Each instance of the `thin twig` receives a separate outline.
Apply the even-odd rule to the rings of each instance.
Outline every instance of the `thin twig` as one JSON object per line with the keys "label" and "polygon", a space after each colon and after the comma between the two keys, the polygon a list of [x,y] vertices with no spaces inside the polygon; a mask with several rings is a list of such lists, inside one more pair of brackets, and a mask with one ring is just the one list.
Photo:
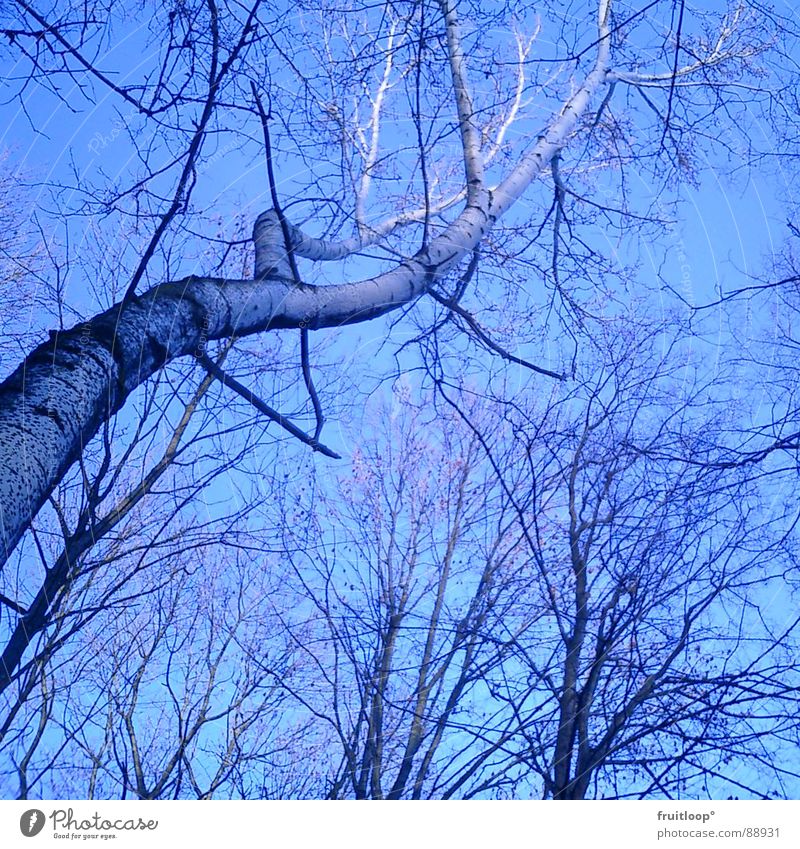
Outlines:
{"label": "thin twig", "polygon": [[556,152],[553,156],[551,162],[551,169],[554,185],[554,197],[555,211],[553,233],[553,247],[552,270],[555,284],[560,289],[560,280],[558,269],[560,230],[562,220],[565,216],[563,203],[564,189],[559,170],[560,152]]}
{"label": "thin twig", "polygon": [[[277,191],[274,171],[271,138],[269,128],[270,113],[264,107],[256,88],[255,83],[251,81],[251,90],[260,116],[265,146],[265,154],[268,179],[273,207],[279,221],[283,235],[286,253],[295,285],[300,285],[301,281],[294,254],[294,249],[288,223],[283,213]],[[308,332],[307,327],[301,327],[301,365],[304,382],[313,406],[316,422],[313,440],[316,443],[321,433],[325,421],[320,400],[312,379],[309,355]]]}
{"label": "thin twig", "polygon": [[5,605],[12,609],[16,612],[23,616],[25,616],[28,612],[26,608],[2,594],[0,594],[0,603]]}
{"label": "thin twig", "polygon": [[320,401],[312,379],[310,367],[308,340],[308,329],[304,327],[301,330],[301,364],[304,382],[313,406],[316,422],[314,437],[315,442],[319,438],[325,421]]}
{"label": "thin twig", "polygon": [[301,283],[294,255],[294,249],[288,224],[282,210],[278,196],[274,172],[271,139],[269,128],[269,122],[271,115],[271,111],[265,110],[254,82],[251,79],[251,89],[254,100],[259,113],[265,145],[265,155],[268,180],[273,208],[278,218],[284,239],[285,248],[295,284]]}
{"label": "thin twig", "polygon": [[202,114],[191,140],[171,204],[160,220],[140,260],[123,297],[123,305],[135,298],[136,290],[166,231],[181,209],[187,204],[194,184],[195,172],[195,165],[203,144],[206,129],[215,109],[217,92],[221,81],[231,62],[226,63],[218,75],[219,45],[218,13],[214,0],[208,0],[210,12],[211,45],[211,54],[207,93]]}
{"label": "thin twig", "polygon": [[464,319],[485,346],[499,354],[503,359],[522,366],[540,374],[559,380],[564,380],[565,376],[538,366],[511,354],[491,339],[481,328],[474,317],[462,307],[455,302],[442,297],[433,291],[428,292],[436,301],[449,309]]}
{"label": "thin twig", "polygon": [[316,437],[310,436],[295,425],[291,421],[268,405],[251,391],[229,375],[210,359],[204,352],[197,358],[201,365],[224,385],[229,387],[250,403],[259,411],[275,422],[288,432],[305,444],[309,445],[312,449],[334,459],[342,459],[340,455],[318,441]]}
{"label": "thin twig", "polygon": [[681,44],[681,38],[685,5],[684,0],[681,0],[679,13],[673,66],[670,84],[666,116],[660,145],[662,150],[667,135],[670,130],[670,123],[672,112],[673,99],[675,90],[675,85],[678,74],[678,67]]}
{"label": "thin twig", "polygon": [[744,287],[722,294],[717,300],[699,306],[689,305],[694,311],[699,311],[715,307],[749,292],[758,292],[781,287],[788,284],[800,282],[800,275],[792,275],[792,276],[771,282]]}

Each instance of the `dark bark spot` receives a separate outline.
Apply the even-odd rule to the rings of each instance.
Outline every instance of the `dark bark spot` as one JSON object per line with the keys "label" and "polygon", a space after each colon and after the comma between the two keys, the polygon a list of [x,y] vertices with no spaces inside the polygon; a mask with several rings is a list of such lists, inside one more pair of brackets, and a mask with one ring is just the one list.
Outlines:
{"label": "dark bark spot", "polygon": [[166,364],[169,360],[169,350],[159,339],[149,334],[146,337],[148,349],[153,362],[160,367]]}
{"label": "dark bark spot", "polygon": [[35,415],[44,416],[52,420],[63,434],[65,431],[65,424],[59,413],[54,409],[46,407],[42,405],[37,405],[32,408],[32,411]]}

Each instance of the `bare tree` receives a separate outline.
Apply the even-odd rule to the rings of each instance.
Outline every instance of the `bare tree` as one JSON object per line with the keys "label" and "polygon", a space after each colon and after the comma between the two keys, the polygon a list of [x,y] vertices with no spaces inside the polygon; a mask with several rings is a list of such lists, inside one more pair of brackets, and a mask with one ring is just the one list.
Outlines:
{"label": "bare tree", "polygon": [[[586,353],[573,389],[511,413],[505,404],[448,405],[448,389],[437,388],[447,406],[436,411],[433,397],[404,398],[379,415],[372,435],[355,451],[351,470],[329,495],[323,482],[306,481],[307,491],[291,501],[284,523],[297,596],[284,623],[313,674],[285,688],[297,711],[324,733],[341,759],[316,791],[332,798],[544,797],[558,799],[744,795],[763,798],[792,796],[799,776],[788,745],[798,732],[796,714],[798,617],[790,605],[779,604],[792,563],[797,504],[771,505],[761,470],[721,461],[720,444],[731,408],[714,397],[715,385],[688,379],[696,366],[696,342],[638,316],[632,330],[624,323],[592,334],[594,355]],[[661,338],[663,349],[651,351],[652,338]]]}
{"label": "bare tree", "polygon": [[[760,471],[720,461],[720,447],[731,411],[715,397],[716,384],[697,383],[688,377],[697,367],[698,348],[664,337],[641,318],[635,331],[618,323],[616,335],[593,334],[598,359],[584,358],[585,380],[561,412],[520,427],[535,494],[527,516],[527,535],[540,570],[541,588],[551,601],[552,627],[527,648],[530,673],[538,676],[553,702],[534,727],[527,763],[542,779],[544,797],[556,798],[739,795],[767,798],[796,793],[798,769],[783,747],[797,732],[794,703],[799,669],[795,662],[798,620],[791,605],[778,604],[790,566],[798,512],[795,502],[774,503]],[[660,337],[664,348],[652,354],[652,339]]]}
{"label": "bare tree", "polygon": [[[355,203],[358,236],[347,241],[312,238],[288,223],[274,195],[271,211],[259,216],[254,227],[255,279],[245,280],[191,276],[138,293],[139,285],[165,231],[188,202],[203,142],[218,108],[251,60],[249,50],[265,40],[260,3],[227,18],[224,30],[216,3],[170,14],[170,39],[187,41],[191,60],[202,60],[206,71],[200,79],[175,92],[165,78],[171,59],[165,57],[156,83],[118,85],[85,55],[97,33],[82,26],[87,19],[67,10],[59,20],[49,22],[24,0],[16,2],[20,24],[5,27],[11,41],[21,46],[35,74],[56,71],[95,86],[104,86],[145,118],[156,120],[200,99],[202,107],[192,132],[182,125],[189,146],[178,156],[179,174],[172,199],[159,216],[151,238],[118,303],[94,318],[52,335],[2,384],[0,408],[3,454],[0,460],[3,550],[6,559],[55,486],[105,421],[122,407],[130,394],[168,362],[200,352],[207,342],[286,328],[316,329],[372,319],[418,299],[473,252],[568,143],[576,144],[583,133],[589,142],[607,104],[601,94],[615,82],[638,88],[666,84],[662,74],[634,74],[614,69],[612,39],[624,22],[611,26],[611,4],[604,0],[598,5],[592,40],[576,59],[593,53],[587,72],[569,79],[570,93],[537,139],[518,154],[496,183],[484,173],[494,147],[485,150],[484,114],[475,102],[456,7],[447,0],[430,9],[423,4],[390,10],[387,44],[381,54],[383,70],[376,94],[366,93],[373,107],[364,130],[358,123],[355,136],[365,138]],[[374,175],[381,108],[399,46],[396,26],[411,32],[401,41],[408,53],[415,23],[424,41],[430,24],[425,11],[434,18],[446,55],[454,106],[448,125],[460,136],[464,180],[453,194],[434,200],[431,181],[423,168],[424,203],[419,210],[372,225],[367,239],[361,210]],[[300,283],[294,260],[339,260],[405,224],[423,218],[423,245],[392,268],[362,281],[321,287]],[[678,83],[731,63],[737,66],[750,60],[761,49],[751,44],[752,22],[726,19],[714,44],[698,41],[699,55],[690,65],[682,66],[678,50],[668,80],[670,108]],[[519,105],[515,98],[502,120],[494,144],[500,146]],[[434,226],[432,214],[461,203],[461,210],[441,226]],[[342,123],[342,106],[327,104],[332,122]],[[527,53],[522,49],[515,64],[521,76]],[[423,140],[419,155],[426,162],[431,156]],[[589,109],[594,101],[600,110],[591,119]],[[662,143],[671,127],[668,113]],[[254,92],[264,80],[253,80]],[[416,60],[412,50],[407,66]]]}
{"label": "bare tree", "polygon": [[[796,733],[791,717],[794,625],[770,622],[757,590],[779,580],[794,523],[791,504],[769,512],[769,459],[794,447],[793,408],[783,413],[784,430],[743,436],[721,419],[725,390],[708,390],[706,376],[675,379],[702,332],[683,336],[650,320],[678,288],[668,244],[680,186],[694,182],[705,154],[743,167],[758,159],[750,130],[759,121],[779,138],[798,79],[787,52],[793,26],[759,3],[698,12],[673,1],[626,7],[604,0],[582,21],[553,6],[491,7],[452,0],[393,0],[384,4],[246,4],[200,0],[162,4],[141,28],[132,27],[126,3],[65,3],[47,14],[27,0],[15,0],[0,21],[14,69],[5,85],[34,126],[48,108],[68,117],[90,108],[97,121],[71,165],[41,177],[40,216],[21,240],[7,227],[17,292],[36,274],[53,328],[0,386],[0,621],[3,627],[2,741],[16,795],[61,791],[52,771],[73,758],[91,795],[315,795],[368,797],[662,795],[739,787],[756,796],[754,765],[761,756],[774,792],[786,794],[776,739]],[[420,373],[426,407],[357,451],[327,421],[347,421],[385,378]],[[279,551],[264,564],[285,580],[254,613],[219,579],[226,604],[199,605],[188,561],[230,563],[249,577],[260,552]],[[353,474],[359,495],[319,485],[344,453],[374,464]],[[159,675],[170,694],[158,744],[142,710]],[[254,639],[231,641],[259,617],[276,628],[265,657]],[[130,647],[112,623],[138,629],[149,596],[158,616]],[[113,629],[105,674],[91,663],[101,626]],[[9,345],[30,349],[21,313],[8,310]],[[300,750],[320,759],[311,777],[291,771]],[[271,724],[264,714],[277,704],[293,704],[292,722]],[[204,736],[225,721],[226,732],[210,756]],[[247,670],[232,688],[218,683],[236,662]],[[358,552],[358,567],[342,557],[337,532]],[[76,705],[88,676],[97,703]],[[366,341],[340,326],[369,323]],[[663,358],[649,359],[647,345],[665,346]],[[47,108],[30,109],[32,91]]]}
{"label": "bare tree", "polygon": [[[21,797],[78,795],[87,798],[227,798],[261,796],[267,786],[286,796],[302,794],[302,782],[286,763],[281,784],[280,769],[288,748],[295,752],[303,745],[303,727],[284,718],[286,698],[247,656],[256,653],[262,665],[268,658],[288,684],[294,673],[279,632],[272,633],[271,597],[276,574],[266,574],[252,557],[240,556],[216,564],[197,562],[197,551],[173,560],[156,587],[150,577],[141,581],[134,599],[99,614],[74,641],[82,650],[38,665],[39,690],[9,730],[15,737],[13,751],[24,754],[2,778],[3,787]],[[271,648],[262,648],[267,637]]]}
{"label": "bare tree", "polygon": [[[535,628],[545,609],[541,600],[527,590],[531,582],[517,522],[504,506],[504,495],[481,458],[477,440],[452,416],[430,417],[422,406],[401,398],[379,418],[374,435],[356,450],[350,472],[342,475],[332,493],[316,486],[315,497],[292,506],[285,525],[295,574],[296,614],[285,622],[300,654],[307,655],[311,678],[282,687],[296,704],[296,709],[329,734],[329,749],[336,753],[320,792],[329,798],[425,798],[446,796],[482,781],[489,787],[502,789],[504,752],[519,733],[519,719],[512,707],[493,704],[486,690],[486,678],[508,663],[514,641]],[[298,523],[296,511],[313,518]]]}

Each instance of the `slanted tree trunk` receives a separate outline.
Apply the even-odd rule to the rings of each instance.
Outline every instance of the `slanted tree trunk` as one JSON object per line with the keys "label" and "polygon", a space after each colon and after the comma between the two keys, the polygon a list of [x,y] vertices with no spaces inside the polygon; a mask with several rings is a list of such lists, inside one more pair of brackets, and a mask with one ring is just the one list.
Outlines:
{"label": "slanted tree trunk", "polygon": [[[250,280],[191,277],[157,286],[138,297],[127,298],[99,316],[57,334],[34,350],[0,387],[0,566],[4,564],[44,502],[99,428],[121,408],[132,391],[165,365],[177,358],[203,352],[206,342],[282,328],[321,328],[365,321],[412,302],[481,243],[487,233],[564,146],[608,74],[609,39],[607,2],[600,2],[598,54],[595,67],[546,132],[492,192],[483,186],[478,134],[471,130],[473,118],[460,53],[452,61],[467,181],[467,204],[459,216],[423,250],[388,272],[366,280],[325,287],[297,283],[292,279],[282,230],[276,211],[260,215],[254,229],[256,279]],[[339,259],[349,251],[344,245],[311,238],[292,226],[289,230],[294,255],[314,260]],[[448,18],[448,35],[453,37],[453,21]]]}

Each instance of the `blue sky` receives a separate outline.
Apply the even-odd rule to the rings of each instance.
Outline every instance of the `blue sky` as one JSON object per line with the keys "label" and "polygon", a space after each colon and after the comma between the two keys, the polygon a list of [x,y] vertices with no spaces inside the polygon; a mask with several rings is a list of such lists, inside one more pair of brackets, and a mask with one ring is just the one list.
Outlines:
{"label": "blue sky", "polygon": [[[608,288],[648,292],[652,319],[675,312],[688,319],[690,308],[714,301],[718,295],[766,279],[787,235],[785,205],[792,181],[772,164],[747,171],[734,169],[725,152],[710,142],[697,153],[692,179],[665,187],[634,163],[625,170],[630,207],[675,220],[658,240],[596,225],[588,228],[587,242],[614,267],[633,270],[630,280],[608,279]],[[65,278],[65,299],[77,313],[88,315],[108,305],[110,287],[125,288],[136,254],[152,228],[130,235],[130,201],[122,215],[99,216],[73,188],[75,177],[102,187],[124,185],[141,166],[129,135],[142,129],[130,106],[94,82],[95,103],[82,98],[74,87],[61,90],[67,104],[33,86],[2,105],[0,147],[29,186],[23,197],[40,214],[46,239],[75,259],[86,253],[87,267],[73,262]],[[159,280],[166,267],[172,277],[212,272],[222,248],[207,238],[231,235],[237,215],[245,237],[255,216],[270,204],[256,116],[235,113],[206,144],[192,200],[193,215],[186,222],[197,237],[176,242],[187,250],[154,262],[148,285]],[[396,352],[418,332],[412,322],[395,327],[388,345],[385,333],[397,317],[391,316],[374,324],[312,334],[314,361],[329,419],[323,438],[346,456],[338,465],[313,460],[323,477],[333,468],[347,470],[356,451],[367,405],[355,392],[370,389],[392,401],[392,382],[382,379],[397,372]],[[773,317],[766,300],[754,311],[728,312],[712,308],[696,319],[701,330],[696,368],[704,376],[715,373],[732,328],[752,343],[771,332]],[[141,51],[147,20],[101,55],[100,65],[117,79],[135,78],[150,57]],[[292,198],[305,186],[312,192],[312,168],[287,141],[284,127],[276,121],[275,140],[282,153],[278,160],[278,191]],[[215,481],[196,508],[198,513],[219,516],[247,497],[246,481],[233,474]],[[311,420],[297,368],[260,384],[275,391],[272,403],[284,410],[301,410]],[[533,186],[507,223],[536,226],[553,195],[549,176]],[[311,282],[353,279],[370,274],[383,263],[358,256],[344,264],[313,270]],[[742,415],[760,423],[772,413],[774,400],[762,373],[742,399]],[[545,90],[516,129],[521,138],[534,135],[559,98]],[[493,322],[492,301],[502,298],[502,287],[488,273],[467,297],[471,308],[485,307],[486,322]],[[264,342],[268,357],[297,359],[297,333]],[[520,394],[538,391],[541,380],[511,369],[501,377]],[[385,149],[394,150],[408,139],[409,123],[402,117],[386,126]],[[593,184],[594,198],[618,200],[618,173],[607,173]],[[554,362],[562,359],[570,344],[554,322],[548,343]],[[561,168],[569,185],[591,185],[591,176],[570,172],[573,150],[566,148]],[[771,151],[771,132],[756,123],[746,128],[755,147]],[[540,303],[546,299],[534,274],[520,286],[520,300],[527,294]],[[153,141],[153,167],[169,159],[166,145]],[[53,315],[32,315],[29,320],[43,332],[53,325]],[[80,213],[62,228],[57,203]],[[424,380],[417,371],[405,372],[412,396]],[[545,31],[540,38],[545,59],[558,40]],[[276,72],[275,85],[291,92],[293,79]],[[401,370],[417,362],[415,353],[400,353]],[[94,254],[100,252],[101,279],[92,279]],[[497,363],[476,355],[472,365],[495,369]],[[234,426],[237,413],[222,412],[221,425]],[[148,149],[151,137],[146,128],[138,138],[141,149]],[[522,353],[535,347],[530,334],[521,340]],[[320,161],[321,180],[336,163]],[[173,175],[154,184],[166,191],[174,180]],[[621,91],[610,107],[624,113]],[[263,343],[253,339],[243,346],[252,353]],[[595,305],[604,297],[600,290],[586,296]],[[341,375],[327,392],[326,375]],[[292,466],[292,477],[306,474],[304,466]],[[622,299],[607,312],[627,309]],[[3,375],[14,366],[10,361],[1,363]],[[400,154],[400,170],[410,167]],[[739,392],[725,385],[720,393]],[[429,303],[415,309],[429,313]],[[10,77],[21,69],[5,68]],[[290,101],[283,90],[282,108]],[[584,41],[592,39],[587,25]]]}

